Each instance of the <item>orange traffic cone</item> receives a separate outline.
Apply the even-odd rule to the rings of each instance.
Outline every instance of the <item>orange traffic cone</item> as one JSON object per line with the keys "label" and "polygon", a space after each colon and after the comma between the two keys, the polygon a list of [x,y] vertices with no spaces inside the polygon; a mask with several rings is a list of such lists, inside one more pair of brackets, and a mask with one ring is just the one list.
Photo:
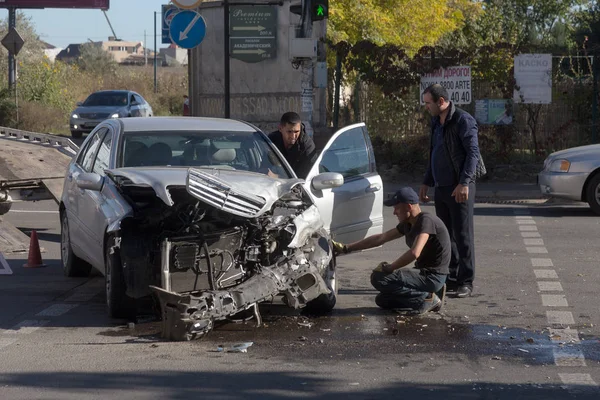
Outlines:
{"label": "orange traffic cone", "polygon": [[44,267],[47,265],[43,264],[39,243],[37,236],[37,232],[34,230],[32,230],[30,240],[30,245],[27,263],[22,266],[28,268],[33,268]]}

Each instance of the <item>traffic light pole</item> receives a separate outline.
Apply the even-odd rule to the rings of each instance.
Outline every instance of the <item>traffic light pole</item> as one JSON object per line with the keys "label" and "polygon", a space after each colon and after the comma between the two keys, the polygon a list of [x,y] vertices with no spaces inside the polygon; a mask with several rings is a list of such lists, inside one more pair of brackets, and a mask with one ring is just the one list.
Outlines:
{"label": "traffic light pole", "polygon": [[[311,138],[314,134],[313,125],[313,86],[314,64],[312,59],[302,61],[301,94],[302,105],[301,112],[301,118],[305,126],[305,131]],[[312,38],[312,0],[302,0],[302,24],[301,28],[302,32],[302,37],[307,38]]]}

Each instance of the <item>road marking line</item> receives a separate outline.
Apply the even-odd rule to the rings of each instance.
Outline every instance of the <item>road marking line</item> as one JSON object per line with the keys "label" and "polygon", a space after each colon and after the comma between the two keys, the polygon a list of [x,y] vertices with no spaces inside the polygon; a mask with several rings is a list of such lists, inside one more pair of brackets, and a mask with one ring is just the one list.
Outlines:
{"label": "road marking line", "polygon": [[583,367],[587,366],[584,356],[580,349],[572,348],[554,348],[553,353],[554,358],[556,366],[573,367]]}
{"label": "road marking line", "polygon": [[536,275],[536,279],[558,279],[558,276],[555,270],[534,270],[534,274]]}
{"label": "road marking line", "polygon": [[536,225],[536,222],[533,220],[525,219],[523,220],[516,220],[517,224],[522,225]]}
{"label": "road marking line", "polygon": [[529,220],[533,218],[532,216],[515,216],[515,219],[520,220]]}
{"label": "road marking line", "polygon": [[47,308],[36,314],[36,316],[43,316],[54,317],[62,315],[66,313],[79,305],[76,304],[55,304]]}
{"label": "road marking line", "polygon": [[537,283],[540,291],[557,291],[562,292],[563,290],[562,286],[560,282],[544,281],[538,281]]}
{"label": "road marking line", "polygon": [[531,260],[533,268],[534,267],[552,267],[554,266],[552,260],[548,258],[532,258]]}
{"label": "road marking line", "polygon": [[15,210],[11,209],[10,212],[11,213],[32,213],[51,214],[58,214],[59,212],[60,211],[55,211],[45,210],[47,211],[41,210]]}
{"label": "road marking line", "polygon": [[3,330],[3,333],[8,334],[29,334],[46,325],[51,321],[48,320],[25,320],[9,329]]}
{"label": "road marking line", "polygon": [[520,225],[519,228],[520,231],[537,231],[537,226],[533,225]]}
{"label": "road marking line", "polygon": [[573,314],[569,311],[546,311],[547,319],[550,324],[563,325],[574,325],[574,321]]}
{"label": "road marking line", "polygon": [[527,209],[515,209],[513,211],[515,215],[530,215],[530,211]]}
{"label": "road marking line", "polygon": [[543,239],[539,238],[541,239],[524,239],[524,244],[527,246],[544,246],[544,244]]}
{"label": "road marking line", "polygon": [[554,295],[542,294],[541,296],[543,305],[549,307],[568,307],[568,303],[565,297],[565,295]]}
{"label": "road marking line", "polygon": [[0,268],[0,275],[12,275],[13,273],[8,263],[1,252],[0,253],[0,266],[3,268]]}
{"label": "road marking line", "polygon": [[543,247],[526,247],[527,252],[533,254],[547,254],[548,252],[548,251],[545,247],[541,246]]}
{"label": "road marking line", "polygon": [[578,373],[558,373],[559,376],[562,382],[566,385],[568,390],[579,391],[581,390],[586,391],[592,391],[592,389],[595,393],[598,389],[596,382],[592,378],[590,374]]}
{"label": "road marking line", "polygon": [[17,341],[17,339],[15,338],[1,338],[0,336],[0,349],[9,346]]}
{"label": "road marking line", "polygon": [[566,328],[562,328],[558,329],[554,328],[549,329],[551,335],[550,337],[553,343],[572,343],[577,344],[581,343],[577,329]]}
{"label": "road marking line", "polygon": [[539,232],[521,232],[521,236],[524,238],[540,238],[541,236]]}

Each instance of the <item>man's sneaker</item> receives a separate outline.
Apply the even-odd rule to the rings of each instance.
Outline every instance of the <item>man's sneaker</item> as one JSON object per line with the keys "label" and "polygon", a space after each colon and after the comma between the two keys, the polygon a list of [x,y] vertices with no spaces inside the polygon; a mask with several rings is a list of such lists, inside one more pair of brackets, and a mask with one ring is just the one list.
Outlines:
{"label": "man's sneaker", "polygon": [[422,306],[417,310],[416,311],[420,314],[425,313],[431,311],[437,311],[441,310],[442,302],[438,296],[434,293],[432,293],[431,296],[425,299]]}
{"label": "man's sneaker", "polygon": [[472,295],[472,286],[468,285],[462,285],[457,289],[456,296],[456,297],[460,298],[464,298],[469,297]]}

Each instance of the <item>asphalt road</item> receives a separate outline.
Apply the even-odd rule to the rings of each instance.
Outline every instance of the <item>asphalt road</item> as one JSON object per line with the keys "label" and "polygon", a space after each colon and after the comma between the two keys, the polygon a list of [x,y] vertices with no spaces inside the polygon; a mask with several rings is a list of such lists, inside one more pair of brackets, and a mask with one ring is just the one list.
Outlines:
{"label": "asphalt road", "polygon": [[[368,282],[369,271],[383,260],[390,261],[407,248],[403,242],[390,243],[382,248],[338,258],[341,288],[335,312],[329,317],[311,318],[274,304],[261,307],[266,326],[256,328],[252,324],[223,324],[204,339],[192,342],[166,342],[160,338],[160,323],[147,315],[131,328],[123,321],[109,319],[104,311],[103,279],[99,277],[72,279],[62,277],[59,252],[60,234],[56,204],[49,202],[16,204],[5,219],[24,230],[37,229],[46,268],[23,269],[27,254],[6,255],[12,274],[0,276],[0,398],[5,399],[179,399],[196,398],[227,399],[324,398],[363,399],[372,398],[443,399],[600,399],[600,317],[597,304],[600,219],[586,207],[568,206],[477,205],[475,218],[477,273],[473,298],[447,300],[443,311],[419,317],[404,317],[378,310],[373,301],[375,294]],[[253,342],[247,353],[216,352],[218,345],[228,346],[242,342]],[[388,208],[385,227],[392,228],[396,223]]]}

